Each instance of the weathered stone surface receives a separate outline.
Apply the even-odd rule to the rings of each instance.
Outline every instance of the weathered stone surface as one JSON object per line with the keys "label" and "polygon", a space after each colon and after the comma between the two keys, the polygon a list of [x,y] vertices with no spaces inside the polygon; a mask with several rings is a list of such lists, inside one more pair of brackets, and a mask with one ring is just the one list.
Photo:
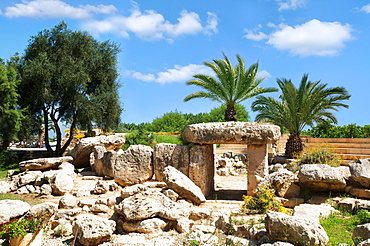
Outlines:
{"label": "weathered stone surface", "polygon": [[60,198],[59,201],[59,208],[62,209],[71,209],[75,207],[77,203],[76,197],[70,194],[66,194]]}
{"label": "weathered stone surface", "polygon": [[306,164],[301,166],[298,174],[299,182],[307,185],[311,189],[317,191],[344,191],[345,187],[346,187],[346,183],[345,179],[341,170],[335,167],[332,167],[326,164]]}
{"label": "weathered stone surface", "polygon": [[90,154],[94,151],[94,146],[104,146],[108,152],[110,150],[120,149],[125,142],[125,138],[115,135],[111,135],[107,136],[101,135],[103,136],[93,137],[83,138],[78,142],[74,148],[69,151],[69,155],[73,157],[73,164],[77,167],[88,167],[89,165]]}
{"label": "weathered stone surface", "polygon": [[74,173],[75,166],[72,164],[68,162],[63,162],[60,166],[59,164],[58,170],[62,170],[68,173]]}
{"label": "weathered stone surface", "polygon": [[201,145],[195,144],[197,145],[192,146],[190,150],[190,158],[189,177],[201,190],[203,192],[204,196],[208,196],[214,188],[214,175],[215,171],[213,149],[213,145]]}
{"label": "weathered stone surface", "polygon": [[11,184],[5,181],[0,181],[0,194],[4,194],[10,192],[11,190]]}
{"label": "weathered stone surface", "polygon": [[107,205],[101,204],[95,204],[91,206],[90,210],[95,213],[106,213],[110,211],[110,209]]}
{"label": "weathered stone surface", "polygon": [[109,190],[109,183],[105,181],[101,181],[99,180],[96,184],[94,188],[94,193],[97,194],[104,194],[108,192]]}
{"label": "weathered stone surface", "polygon": [[124,199],[131,196],[143,191],[147,191],[149,188],[146,186],[142,184],[138,184],[134,185],[125,187],[121,190],[121,197]]}
{"label": "weathered stone surface", "polygon": [[122,227],[123,225],[123,229],[127,232],[151,233],[162,233],[167,224],[164,220],[157,218],[151,218],[141,221],[124,221]]}
{"label": "weathered stone surface", "polygon": [[63,195],[70,192],[73,188],[74,183],[74,179],[64,171],[59,171],[61,172],[57,172],[56,175],[49,179],[50,187],[51,185],[53,195]]}
{"label": "weathered stone surface", "polygon": [[[366,240],[361,242],[362,243],[357,244],[357,246],[370,246],[370,238]],[[342,245],[345,246],[347,245]],[[341,246],[340,244],[339,246]]]}
{"label": "weathered stone surface", "polygon": [[115,221],[106,219],[98,216],[92,215],[87,215],[83,215],[77,216],[76,220],[73,225],[73,234],[76,235],[77,240],[83,245],[88,245],[86,246],[94,245],[98,245],[102,243],[110,240],[112,235],[115,230],[116,225]]}
{"label": "weathered stone surface", "polygon": [[142,220],[150,218],[157,216],[161,217],[165,219],[174,220],[184,217],[185,213],[182,206],[181,206],[159,192],[151,191],[147,191],[138,193],[130,197],[125,199],[119,204],[115,206],[115,211],[120,214],[121,214],[128,220]]}
{"label": "weathered stone surface", "polygon": [[319,204],[321,205],[313,204],[301,204],[299,205],[294,207],[294,213],[293,213],[295,217],[300,217],[308,219],[306,220],[311,220],[311,222],[315,221],[313,222],[319,223],[319,218],[323,217],[327,217],[332,213],[339,213],[339,211],[335,210],[331,205],[327,204]]}
{"label": "weathered stone surface", "polygon": [[5,223],[10,221],[10,219],[18,217],[23,215],[29,211],[31,206],[27,203],[19,200],[0,200],[0,224]]}
{"label": "weathered stone surface", "polygon": [[44,195],[47,196],[52,194],[52,189],[50,185],[48,184],[43,184],[40,188],[40,195]]}
{"label": "weathered stone surface", "polygon": [[361,159],[357,161],[349,164],[351,175],[351,176],[355,181],[359,183],[366,188],[370,188],[370,159]]}
{"label": "weathered stone surface", "polygon": [[325,231],[321,225],[317,223],[312,223],[312,221],[307,219],[295,216],[290,216],[283,213],[270,211],[266,213],[265,222],[265,226],[270,239],[276,241],[285,241],[291,243],[295,245],[327,245],[329,240],[327,235]]}
{"label": "weathered stone surface", "polygon": [[73,158],[70,156],[65,156],[65,157],[45,158],[34,159],[20,162],[19,167],[21,171],[30,170],[39,170],[54,169],[64,162],[72,162]]}
{"label": "weathered stone surface", "polygon": [[171,166],[168,166],[164,168],[163,173],[164,182],[168,185],[169,188],[173,190],[181,196],[190,200],[196,204],[199,204],[205,202],[206,200],[202,192],[199,187],[194,184],[190,179],[181,172],[175,168]]}
{"label": "weathered stone surface", "polygon": [[113,166],[115,165],[118,152],[114,150],[106,151],[105,147],[103,146],[96,146],[95,145],[93,154],[94,158],[94,163],[91,163],[92,169],[94,171],[100,176],[104,176],[113,177]]}
{"label": "weathered stone surface", "polygon": [[73,220],[75,216],[81,214],[82,210],[81,208],[75,208],[73,209],[62,209],[57,211],[55,215],[55,219],[60,219]]}
{"label": "weathered stone surface", "polygon": [[161,192],[166,196],[170,198],[171,200],[176,202],[179,197],[179,193],[178,195],[174,190],[170,189],[163,189]]}
{"label": "weathered stone surface", "polygon": [[43,176],[41,171],[27,171],[20,174],[19,175],[18,186],[20,187],[28,184],[32,184],[38,179]]}
{"label": "weathered stone surface", "polygon": [[247,151],[249,159],[249,164],[247,182],[247,195],[252,196],[254,196],[254,191],[257,187],[259,183],[263,181],[268,175],[268,149],[266,144],[249,144],[247,148]]}
{"label": "weathered stone surface", "polygon": [[32,214],[40,214],[52,216],[58,209],[58,207],[55,203],[51,202],[46,202],[39,204],[32,206],[32,208],[28,211]]}
{"label": "weathered stone surface", "polygon": [[123,186],[138,184],[142,183],[151,179],[153,175],[152,156],[153,151],[151,147],[142,145],[131,145],[128,149],[121,154],[117,156],[116,162],[113,169],[113,174],[115,181],[119,184]]}
{"label": "weathered stone surface", "polygon": [[204,245],[215,246],[219,245],[218,238],[216,235],[203,233],[202,231],[193,231],[187,236],[186,241],[190,242],[191,241],[195,241],[199,243],[199,245]]}
{"label": "weathered stone surface", "polygon": [[203,144],[217,144],[221,143],[244,144],[264,144],[273,143],[277,141],[280,137],[280,127],[275,125],[267,124],[260,124],[252,122],[218,122],[214,123],[204,123],[198,124],[188,125],[183,132],[183,140],[187,142]]}
{"label": "weathered stone surface", "polygon": [[290,198],[286,198],[276,197],[276,201],[280,203],[285,207],[291,208],[295,208],[294,207],[304,203],[304,199],[302,198],[293,198],[295,197]]}
{"label": "weathered stone surface", "polygon": [[163,177],[162,175],[163,171],[166,166],[172,166],[179,170],[187,176],[189,175],[189,147],[185,145],[180,145],[165,143],[161,143],[154,146],[153,157],[153,162],[155,178],[159,181],[163,181]]}
{"label": "weathered stone surface", "polygon": [[370,189],[353,188],[352,187],[349,191],[350,194],[357,197],[361,198],[370,199]]}
{"label": "weathered stone surface", "polygon": [[356,245],[361,242],[370,238],[370,223],[366,223],[368,224],[359,225],[355,227],[353,231],[352,238],[353,241]]}
{"label": "weathered stone surface", "polygon": [[299,196],[300,191],[300,187],[293,182],[295,178],[295,175],[291,172],[285,169],[279,169],[279,170],[269,175],[264,182],[268,183],[272,186],[271,187],[275,189],[277,196],[286,198],[297,197]]}

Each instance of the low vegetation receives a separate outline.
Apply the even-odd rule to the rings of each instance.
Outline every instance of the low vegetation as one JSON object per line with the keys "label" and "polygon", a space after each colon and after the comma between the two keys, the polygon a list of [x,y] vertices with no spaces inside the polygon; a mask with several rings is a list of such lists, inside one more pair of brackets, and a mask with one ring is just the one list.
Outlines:
{"label": "low vegetation", "polygon": [[303,164],[327,164],[334,167],[338,167],[342,161],[341,159],[334,154],[334,149],[323,146],[316,146],[318,147],[307,148],[300,154],[295,157]]}

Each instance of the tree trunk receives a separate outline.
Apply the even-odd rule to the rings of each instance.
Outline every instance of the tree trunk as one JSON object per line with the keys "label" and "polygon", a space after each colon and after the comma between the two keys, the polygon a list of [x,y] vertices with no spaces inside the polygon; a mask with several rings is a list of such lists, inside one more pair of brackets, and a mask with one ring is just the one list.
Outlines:
{"label": "tree trunk", "polygon": [[227,105],[227,107],[225,111],[225,121],[237,121],[236,116],[236,111],[234,105]]}
{"label": "tree trunk", "polygon": [[299,135],[289,135],[289,138],[286,144],[285,154],[286,158],[290,159],[293,158],[298,155],[303,151],[303,144],[301,139]]}

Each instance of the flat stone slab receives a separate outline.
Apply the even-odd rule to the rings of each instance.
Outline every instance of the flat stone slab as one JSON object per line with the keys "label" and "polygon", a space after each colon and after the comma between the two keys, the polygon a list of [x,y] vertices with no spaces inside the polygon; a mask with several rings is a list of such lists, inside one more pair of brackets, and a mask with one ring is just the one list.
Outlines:
{"label": "flat stone slab", "polygon": [[216,122],[212,123],[205,123],[188,125],[183,132],[182,137],[184,141],[192,143],[205,144],[267,144],[276,142],[280,137],[280,127],[275,125],[269,124],[263,124],[252,122]]}

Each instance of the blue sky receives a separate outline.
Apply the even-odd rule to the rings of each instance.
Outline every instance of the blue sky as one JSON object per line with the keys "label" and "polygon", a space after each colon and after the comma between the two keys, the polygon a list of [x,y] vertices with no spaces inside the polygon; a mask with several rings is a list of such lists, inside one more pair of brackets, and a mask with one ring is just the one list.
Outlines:
{"label": "blue sky", "polygon": [[[340,125],[355,123],[362,125],[370,124],[370,114],[368,108],[370,73],[370,1],[336,0],[256,0],[252,1],[238,0],[221,1],[169,0],[134,1],[118,0],[0,0],[0,58],[7,59],[17,52],[22,54],[26,48],[30,37],[45,29],[51,29],[63,19],[71,30],[86,30],[99,41],[110,40],[119,45],[122,50],[118,57],[121,87],[119,93],[124,110],[121,117],[122,122],[129,123],[149,122],[167,112],[176,110],[185,113],[193,113],[208,112],[220,104],[204,99],[197,99],[187,102],[182,101],[188,94],[198,91],[197,87],[184,84],[196,73],[210,73],[202,62],[222,58],[222,51],[236,64],[235,54],[240,54],[248,66],[258,61],[260,65],[260,76],[265,78],[261,85],[265,87],[277,87],[276,78],[290,78],[297,86],[304,73],[308,73],[311,81],[320,80],[331,87],[344,86],[352,96],[348,103],[350,109],[340,109],[336,114]],[[253,99],[249,99],[243,103],[249,111]],[[250,111],[252,122],[256,114]],[[270,93],[276,98],[280,93]]]}

